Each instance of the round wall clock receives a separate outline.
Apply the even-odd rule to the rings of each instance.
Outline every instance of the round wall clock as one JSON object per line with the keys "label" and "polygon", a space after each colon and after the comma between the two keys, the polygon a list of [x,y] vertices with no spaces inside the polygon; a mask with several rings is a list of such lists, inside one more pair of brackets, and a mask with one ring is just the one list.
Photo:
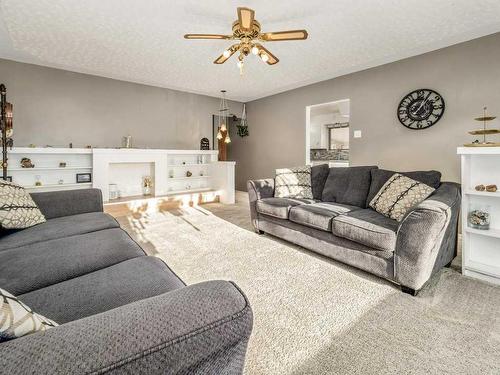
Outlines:
{"label": "round wall clock", "polygon": [[435,91],[428,89],[420,89],[412,92],[405,96],[401,101],[398,107],[397,113],[399,121],[407,128],[417,130],[428,128],[437,123],[441,118],[445,109],[445,103],[441,95]]}

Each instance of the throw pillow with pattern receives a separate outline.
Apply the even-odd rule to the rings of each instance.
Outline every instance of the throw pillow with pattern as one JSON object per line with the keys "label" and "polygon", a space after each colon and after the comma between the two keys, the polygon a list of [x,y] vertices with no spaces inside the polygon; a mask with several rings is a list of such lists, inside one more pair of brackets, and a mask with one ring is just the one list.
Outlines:
{"label": "throw pillow with pattern", "polygon": [[403,220],[407,212],[424,200],[436,190],[427,185],[397,173],[395,173],[382,187],[368,205],[376,211],[399,222]]}
{"label": "throw pillow with pattern", "polygon": [[22,186],[8,181],[0,180],[0,224],[3,229],[23,229],[45,222],[45,218],[27,191]]}
{"label": "throw pillow with pattern", "polygon": [[276,169],[274,197],[285,198],[296,198],[313,199],[313,196],[311,182],[311,166],[304,166],[302,167],[287,168],[281,169]]}
{"label": "throw pillow with pattern", "polygon": [[17,338],[36,332],[43,331],[49,328],[57,326],[58,324],[51,320],[41,315],[36,313],[10,293],[0,288],[0,342],[2,342]]}

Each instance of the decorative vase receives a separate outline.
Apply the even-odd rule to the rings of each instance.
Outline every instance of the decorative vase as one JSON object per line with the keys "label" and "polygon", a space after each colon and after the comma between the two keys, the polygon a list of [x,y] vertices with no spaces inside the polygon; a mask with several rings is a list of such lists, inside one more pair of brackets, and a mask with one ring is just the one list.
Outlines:
{"label": "decorative vase", "polygon": [[152,180],[150,176],[145,176],[143,179],[143,195],[148,196],[146,195],[151,195]]}

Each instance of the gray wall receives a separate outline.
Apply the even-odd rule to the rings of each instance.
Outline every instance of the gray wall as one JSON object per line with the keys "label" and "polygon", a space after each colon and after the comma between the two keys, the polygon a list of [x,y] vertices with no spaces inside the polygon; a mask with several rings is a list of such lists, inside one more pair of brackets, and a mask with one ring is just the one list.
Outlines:
{"label": "gray wall", "polygon": [[[75,147],[88,145],[104,147],[120,146],[122,136],[129,134],[133,137],[134,146],[140,147],[159,148],[198,149],[201,137],[208,137],[211,143],[212,114],[218,113],[219,99],[210,97],[126,82],[0,59],[0,81],[7,86],[8,100],[14,104],[14,140],[16,146],[25,146],[31,143],[41,146],[49,145],[66,146],[72,141]],[[231,111],[237,114],[241,113],[241,103],[230,102]]]}
{"label": "gray wall", "polygon": [[[472,119],[481,114],[483,105],[488,105],[491,114],[500,115],[500,33],[426,54],[286,92],[247,103],[250,136],[238,142],[238,148],[233,148],[231,155],[237,162],[237,188],[245,190],[246,179],[270,177],[274,175],[274,168],[305,164],[305,106],[349,98],[351,102],[351,165],[377,164],[382,167],[397,170],[438,169],[446,180],[460,181],[459,160],[456,154],[456,147],[474,139],[466,132],[480,125]],[[417,131],[407,129],[400,124],[396,116],[396,109],[402,97],[417,88],[431,88],[443,95],[447,106],[444,116],[436,125],[428,129]],[[364,136],[360,139],[352,139],[352,131],[360,129]],[[492,125],[500,127],[497,119]],[[500,135],[495,138],[500,142]]]}

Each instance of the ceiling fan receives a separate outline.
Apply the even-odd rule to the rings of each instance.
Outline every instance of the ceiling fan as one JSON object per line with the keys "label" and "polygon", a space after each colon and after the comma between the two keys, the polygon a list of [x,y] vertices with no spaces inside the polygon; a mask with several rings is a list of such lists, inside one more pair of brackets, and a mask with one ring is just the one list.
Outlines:
{"label": "ceiling fan", "polygon": [[262,33],[260,23],[254,18],[255,14],[254,10],[244,7],[237,7],[238,19],[232,25],[232,35],[214,34],[186,34],[183,38],[190,39],[210,39],[237,40],[238,42],[232,45],[223,52],[214,62],[216,64],[222,64],[228,60],[233,54],[239,52],[237,65],[240,69],[241,75],[243,71],[243,59],[251,53],[260,57],[262,61],[269,65],[273,65],[279,62],[279,59],[263,46],[260,42],[299,40],[306,40],[308,36],[307,30],[296,30]]}

